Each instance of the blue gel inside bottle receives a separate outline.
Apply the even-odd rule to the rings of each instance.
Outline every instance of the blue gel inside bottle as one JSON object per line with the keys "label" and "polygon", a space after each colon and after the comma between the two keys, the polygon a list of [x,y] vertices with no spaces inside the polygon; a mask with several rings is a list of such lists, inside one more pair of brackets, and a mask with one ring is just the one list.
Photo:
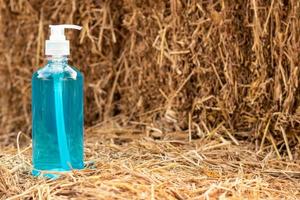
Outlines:
{"label": "blue gel inside bottle", "polygon": [[59,177],[54,172],[66,172],[75,169],[81,169],[84,167],[83,158],[83,76],[78,70],[68,65],[67,57],[63,56],[57,57],[50,57],[46,66],[34,73],[32,77],[32,118],[33,168],[32,172],[34,176],[42,175],[49,178],[54,178]]}

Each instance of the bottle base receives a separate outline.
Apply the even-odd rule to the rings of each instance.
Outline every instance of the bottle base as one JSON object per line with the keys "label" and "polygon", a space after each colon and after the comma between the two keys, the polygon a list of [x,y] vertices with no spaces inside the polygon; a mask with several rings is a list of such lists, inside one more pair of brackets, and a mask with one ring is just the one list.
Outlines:
{"label": "bottle base", "polygon": [[71,172],[71,170],[67,170],[62,168],[52,168],[54,169],[45,170],[33,169],[31,173],[32,173],[33,176],[38,177],[42,177],[54,180],[58,178],[63,175],[67,174]]}

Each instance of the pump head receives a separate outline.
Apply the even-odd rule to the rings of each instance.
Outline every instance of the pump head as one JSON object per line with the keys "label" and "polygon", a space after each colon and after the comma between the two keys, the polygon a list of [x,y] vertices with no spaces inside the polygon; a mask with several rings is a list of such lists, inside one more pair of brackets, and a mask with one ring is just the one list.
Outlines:
{"label": "pump head", "polygon": [[64,32],[64,28],[81,30],[81,27],[76,25],[63,24],[61,25],[50,25],[51,32],[49,40],[46,40],[46,45],[45,54],[47,55],[60,56],[65,55],[69,55],[70,53],[69,39],[67,41]]}

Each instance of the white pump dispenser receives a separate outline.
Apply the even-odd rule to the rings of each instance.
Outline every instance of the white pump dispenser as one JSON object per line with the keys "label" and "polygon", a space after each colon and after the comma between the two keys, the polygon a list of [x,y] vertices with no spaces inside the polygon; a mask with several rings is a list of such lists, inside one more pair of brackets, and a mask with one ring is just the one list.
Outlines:
{"label": "white pump dispenser", "polygon": [[65,24],[61,24],[63,25],[49,25],[51,32],[49,40],[46,40],[46,43],[45,54],[51,56],[65,56],[70,54],[70,49],[69,40],[66,40],[66,38],[64,32],[64,28],[81,30],[82,27],[75,25]]}

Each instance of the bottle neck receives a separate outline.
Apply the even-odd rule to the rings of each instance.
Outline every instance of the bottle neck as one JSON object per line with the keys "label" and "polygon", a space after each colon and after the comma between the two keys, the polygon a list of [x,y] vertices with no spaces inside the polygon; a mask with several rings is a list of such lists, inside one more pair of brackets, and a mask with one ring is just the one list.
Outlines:
{"label": "bottle neck", "polygon": [[64,65],[68,64],[68,56],[47,56],[48,63],[50,66],[53,65]]}

